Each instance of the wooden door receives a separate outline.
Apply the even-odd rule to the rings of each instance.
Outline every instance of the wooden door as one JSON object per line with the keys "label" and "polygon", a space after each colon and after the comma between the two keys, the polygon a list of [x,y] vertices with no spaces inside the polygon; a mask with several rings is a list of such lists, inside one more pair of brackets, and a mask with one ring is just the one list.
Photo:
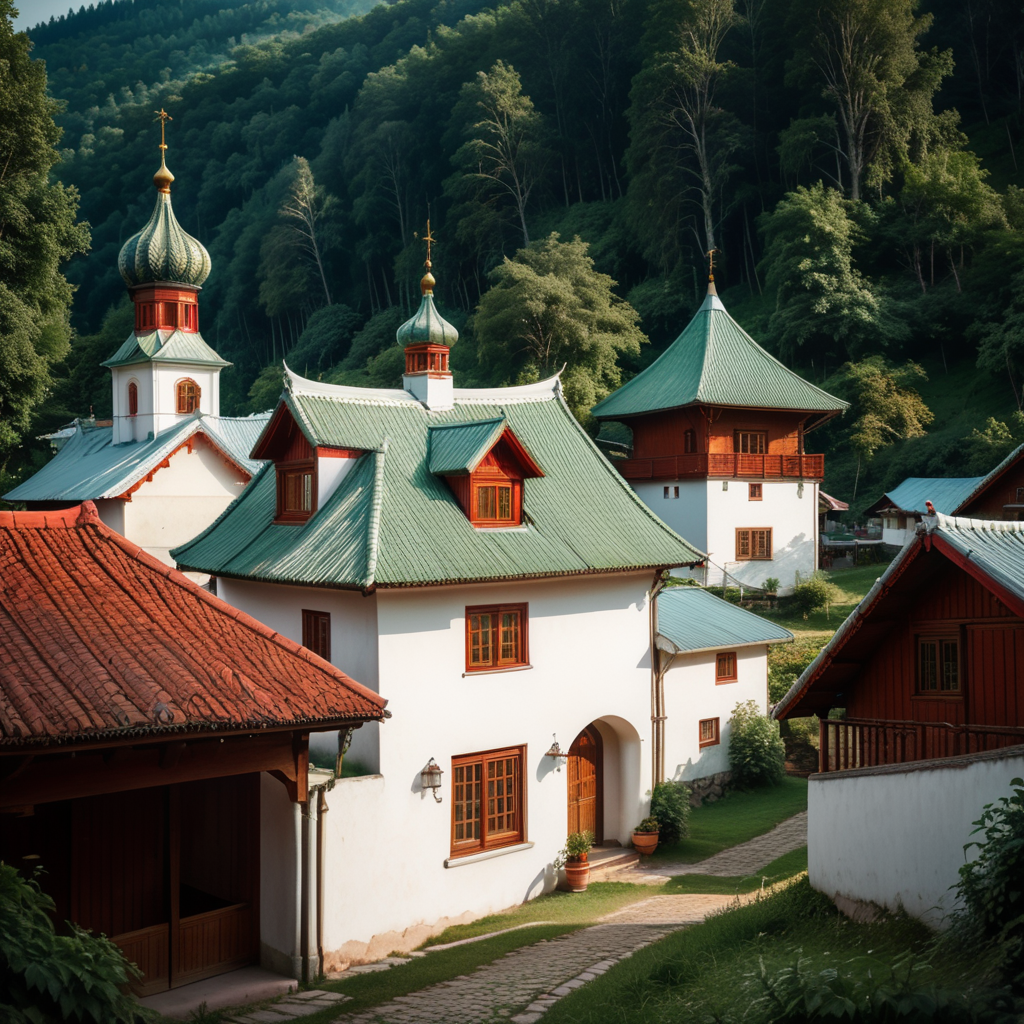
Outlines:
{"label": "wooden door", "polygon": [[602,761],[603,748],[599,731],[592,725],[585,728],[572,743],[567,761],[568,789],[568,833],[588,830],[594,833],[597,844],[602,841],[603,822]]}

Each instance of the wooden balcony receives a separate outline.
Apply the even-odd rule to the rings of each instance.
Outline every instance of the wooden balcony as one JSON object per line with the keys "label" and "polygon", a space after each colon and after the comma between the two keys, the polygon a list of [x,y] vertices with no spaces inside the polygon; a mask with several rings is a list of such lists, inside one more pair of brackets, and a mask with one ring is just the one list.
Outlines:
{"label": "wooden balcony", "polygon": [[790,478],[821,481],[824,475],[824,458],[823,454],[787,455],[774,454],[756,455],[733,453],[696,453],[652,458],[614,459],[613,463],[627,480],[646,480],[701,478],[785,479]]}
{"label": "wooden balcony", "polygon": [[1024,743],[1024,727],[975,725],[954,725],[944,722],[923,722],[847,718],[820,720],[819,772],[832,772],[966,755]]}

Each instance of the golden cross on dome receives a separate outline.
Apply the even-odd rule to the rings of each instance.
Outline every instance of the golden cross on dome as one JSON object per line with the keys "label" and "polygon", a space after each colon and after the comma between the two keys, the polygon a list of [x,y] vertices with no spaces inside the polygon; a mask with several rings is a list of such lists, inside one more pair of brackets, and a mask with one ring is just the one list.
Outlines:
{"label": "golden cross on dome", "polygon": [[431,233],[430,221],[428,217],[427,224],[427,232],[423,239],[427,245],[427,252],[425,265],[428,269],[432,266],[431,259],[431,245],[435,240]]}
{"label": "golden cross on dome", "polygon": [[159,120],[161,124],[161,143],[159,148],[166,151],[167,147],[165,140],[165,128],[167,120],[173,120],[172,116],[167,113],[162,107],[159,112],[154,112],[156,115],[155,120]]}
{"label": "golden cross on dome", "polygon": [[709,280],[713,280],[714,260],[714,254],[720,251],[716,248],[712,248],[704,254],[709,258],[709,266],[708,270],[709,274]]}

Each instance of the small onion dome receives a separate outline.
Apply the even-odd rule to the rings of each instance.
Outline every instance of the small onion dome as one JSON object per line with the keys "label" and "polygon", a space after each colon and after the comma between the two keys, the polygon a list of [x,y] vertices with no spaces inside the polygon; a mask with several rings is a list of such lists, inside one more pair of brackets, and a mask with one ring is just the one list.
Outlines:
{"label": "small onion dome", "polygon": [[118,270],[128,286],[157,282],[175,282],[198,287],[205,281],[211,270],[210,256],[202,244],[183,230],[173,214],[170,192],[170,183],[174,178],[162,160],[160,169],[153,179],[158,191],[156,204],[147,225],[127,241],[121,249],[118,260]]}
{"label": "small onion dome", "polygon": [[405,347],[422,344],[430,344],[451,347],[458,341],[458,331],[440,315],[434,304],[433,295],[433,287],[436,282],[429,270],[421,280],[422,300],[416,314],[397,329],[396,334],[397,342]]}

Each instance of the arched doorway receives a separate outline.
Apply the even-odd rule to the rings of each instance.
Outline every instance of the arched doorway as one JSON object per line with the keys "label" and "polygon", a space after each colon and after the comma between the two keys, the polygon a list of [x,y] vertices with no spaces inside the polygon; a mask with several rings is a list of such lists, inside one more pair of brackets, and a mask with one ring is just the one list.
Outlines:
{"label": "arched doorway", "polygon": [[570,747],[567,763],[568,795],[568,833],[588,830],[594,833],[597,845],[603,841],[603,745],[602,738],[595,725],[588,725],[575,739]]}

